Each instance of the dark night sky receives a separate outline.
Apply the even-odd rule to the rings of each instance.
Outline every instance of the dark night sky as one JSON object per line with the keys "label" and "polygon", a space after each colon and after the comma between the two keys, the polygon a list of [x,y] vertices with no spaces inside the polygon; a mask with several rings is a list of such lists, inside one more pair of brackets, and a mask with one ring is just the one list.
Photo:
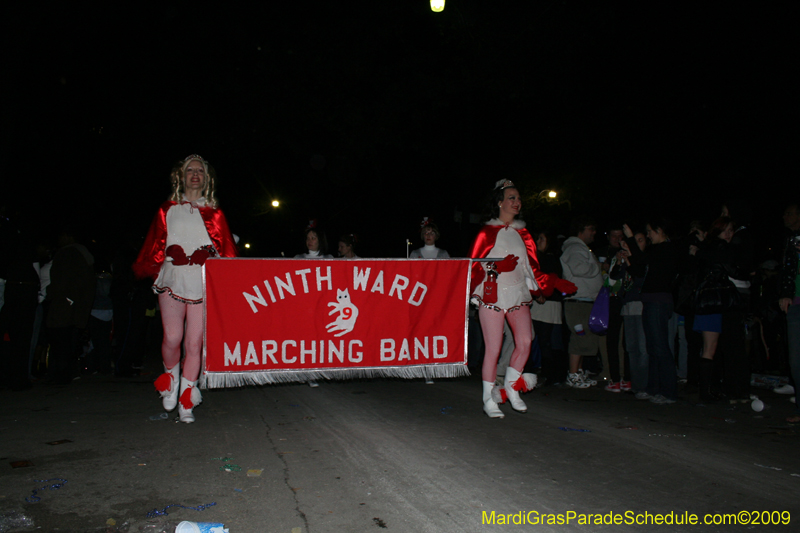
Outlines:
{"label": "dark night sky", "polygon": [[[781,203],[798,190],[786,183],[796,178],[797,122],[795,30],[790,2],[699,3],[538,1],[502,2],[448,0],[444,13],[431,13],[427,1],[299,2],[242,7],[199,8],[196,2],[99,10],[70,3],[11,5],[2,9],[3,58],[2,143],[6,212],[24,225],[32,220],[83,225],[99,240],[144,232],[157,206],[167,195],[171,163],[198,152],[217,168],[221,202],[235,232],[254,245],[253,256],[299,253],[306,220],[317,217],[333,242],[343,231],[361,233],[366,256],[400,256],[423,215],[436,218],[443,230],[442,246],[462,255],[477,227],[467,223],[469,212],[479,212],[493,181],[509,176],[531,194],[548,187],[561,190],[572,206],[549,211],[558,219],[586,210],[602,221],[662,211],[676,219],[712,218],[724,197],[748,197],[764,231],[778,230]],[[285,202],[277,212],[266,207],[272,196]],[[547,207],[527,213],[532,225]],[[465,212],[463,223],[454,222],[455,211]]]}

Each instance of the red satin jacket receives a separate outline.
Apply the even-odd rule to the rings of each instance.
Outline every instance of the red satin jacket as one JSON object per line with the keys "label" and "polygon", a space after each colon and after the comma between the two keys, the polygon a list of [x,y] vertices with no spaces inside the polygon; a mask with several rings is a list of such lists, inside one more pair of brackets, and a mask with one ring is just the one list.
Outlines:
{"label": "red satin jacket", "polygon": [[[157,278],[166,255],[165,251],[167,235],[166,219],[167,211],[178,203],[171,201],[166,201],[159,209],[152,222],[143,246],[133,266],[134,274],[139,278]],[[221,209],[206,206],[198,208],[209,236],[219,257],[238,257],[236,245],[224,214]]]}
{"label": "red satin jacket", "polygon": [[[535,295],[543,294],[546,298],[551,295],[554,289],[554,281],[559,278],[553,274],[546,274],[541,272],[536,252],[536,244],[526,228],[516,228],[512,227],[522,238],[527,250],[528,261],[539,289],[538,291],[530,291]],[[490,225],[486,224],[480,231],[477,236],[470,253],[470,258],[486,258],[495,244],[498,232],[506,226],[500,225]],[[473,262],[472,267],[470,294],[473,294],[476,289],[485,278],[485,272],[480,262]]]}

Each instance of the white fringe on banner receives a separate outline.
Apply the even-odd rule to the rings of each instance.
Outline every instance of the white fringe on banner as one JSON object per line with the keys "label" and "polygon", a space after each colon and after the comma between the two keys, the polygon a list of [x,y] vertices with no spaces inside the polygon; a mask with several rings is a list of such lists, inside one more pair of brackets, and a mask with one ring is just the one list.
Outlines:
{"label": "white fringe on banner", "polygon": [[471,375],[466,365],[460,363],[439,365],[419,366],[352,368],[316,370],[280,371],[262,371],[242,373],[208,372],[201,372],[200,385],[202,389],[217,388],[230,388],[251,385],[259,385],[316,381],[324,379],[329,380],[337,380],[367,378],[379,378],[383,377],[408,379],[419,378],[454,378]]}

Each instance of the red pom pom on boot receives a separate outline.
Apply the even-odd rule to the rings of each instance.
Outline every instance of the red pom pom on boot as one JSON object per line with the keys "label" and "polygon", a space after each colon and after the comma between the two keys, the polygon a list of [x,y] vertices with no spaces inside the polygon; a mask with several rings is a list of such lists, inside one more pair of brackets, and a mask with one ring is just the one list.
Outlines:
{"label": "red pom pom on boot", "polygon": [[520,379],[518,379],[514,385],[515,390],[521,393],[531,392],[536,386],[538,382],[538,375],[531,373],[523,373]]}
{"label": "red pom pom on boot", "polygon": [[181,391],[178,408],[179,412],[179,421],[186,423],[191,423],[195,421],[193,414],[193,408],[202,402],[202,396],[199,389],[196,385],[198,380],[190,381],[181,376],[181,382],[180,389]]}
{"label": "red pom pom on boot", "polygon": [[165,372],[158,377],[154,383],[156,389],[160,394],[162,398],[162,404],[165,411],[169,412],[175,409],[178,401],[178,390],[180,365],[176,364],[172,369],[165,368]]}
{"label": "red pom pom on boot", "polygon": [[504,388],[496,384],[495,387],[492,391],[492,398],[498,405],[503,404],[509,399],[506,393]]}
{"label": "red pom pom on boot", "polygon": [[527,406],[522,400],[519,395],[519,390],[516,388],[518,381],[523,381],[520,372],[509,366],[506,372],[504,389],[512,408],[517,411],[523,413],[527,412]]}

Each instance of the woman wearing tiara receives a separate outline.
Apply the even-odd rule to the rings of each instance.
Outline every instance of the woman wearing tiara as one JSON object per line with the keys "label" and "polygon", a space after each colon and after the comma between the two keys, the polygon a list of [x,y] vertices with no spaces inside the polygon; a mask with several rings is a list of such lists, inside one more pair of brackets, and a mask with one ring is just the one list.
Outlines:
{"label": "woman wearing tiara", "polygon": [[506,374],[503,390],[514,410],[524,413],[528,409],[518,393],[533,390],[536,384],[536,374],[521,374],[529,355],[533,334],[529,308],[536,295],[550,296],[554,289],[564,293],[573,293],[576,289],[573,283],[560,279],[556,274],[545,274],[540,270],[534,242],[520,217],[522,203],[519,191],[510,180],[501,180],[496,183],[490,199],[491,218],[483,227],[476,238],[470,255],[473,259],[496,258],[496,262],[473,262],[470,292],[472,302],[479,306],[478,313],[485,344],[485,351],[482,369],[484,411],[490,418],[502,418],[505,414],[499,409],[500,391],[494,391],[498,360],[503,340],[504,321],[508,321],[514,338],[515,346]]}
{"label": "woman wearing tiara", "polygon": [[[155,279],[153,289],[158,295],[164,331],[162,353],[165,372],[155,382],[156,389],[161,393],[164,410],[171,411],[178,405],[180,422],[194,423],[193,408],[203,400],[197,385],[200,371],[204,321],[202,304],[203,300],[202,266],[208,257],[237,257],[237,248],[223,212],[219,208],[215,193],[215,177],[209,174],[209,165],[200,155],[190,155],[171,172],[172,193],[169,199],[162,205],[154,218],[144,244],[132,269],[139,278],[151,277]],[[184,348],[183,368],[181,373],[181,344]]]}

